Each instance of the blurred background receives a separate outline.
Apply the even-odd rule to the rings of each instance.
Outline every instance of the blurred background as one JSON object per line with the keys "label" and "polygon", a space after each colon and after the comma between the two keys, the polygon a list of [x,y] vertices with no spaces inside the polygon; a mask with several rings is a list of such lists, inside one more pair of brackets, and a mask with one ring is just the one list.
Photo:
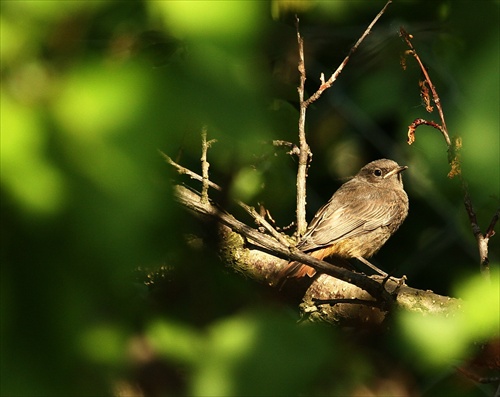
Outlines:
{"label": "blurred background", "polygon": [[[471,310],[457,322],[429,324],[395,315],[385,332],[296,324],[297,310],[269,288],[238,275],[218,260],[211,231],[177,205],[171,196],[172,179],[200,188],[197,183],[176,175],[162,159],[159,150],[196,172],[200,172],[201,130],[206,125],[209,139],[217,139],[208,152],[212,180],[249,205],[264,204],[281,228],[294,221],[296,159],[271,144],[276,139],[297,143],[298,83],[295,14],[299,16],[305,48],[308,94],[317,89],[321,72],[328,78],[385,3],[381,1],[196,1],[65,1],[2,1],[1,5],[1,320],[1,394],[10,396],[87,395],[143,396],[176,395],[492,395],[493,385],[478,385],[449,367],[477,348],[471,341],[486,340],[498,333],[498,291],[477,279],[480,270],[477,248],[464,207],[460,181],[448,179],[447,146],[437,130],[420,126],[413,146],[406,145],[407,126],[417,117],[439,121],[438,113],[427,115],[419,94],[420,71],[412,57],[406,57],[406,71],[400,66],[406,47],[398,35],[400,25],[408,31],[438,90],[450,133],[463,138],[463,172],[481,228],[485,231],[500,202],[499,86],[499,1],[394,1],[354,55],[333,87],[307,110],[307,138],[314,155],[308,178],[308,220],[342,183],[368,161],[388,157],[410,167],[404,176],[411,212],[402,227],[373,260],[376,265],[399,276],[406,275],[410,286],[471,300]],[[489,244],[494,286],[498,276],[500,245],[496,235]],[[224,204],[242,220],[249,221],[223,198]]]}

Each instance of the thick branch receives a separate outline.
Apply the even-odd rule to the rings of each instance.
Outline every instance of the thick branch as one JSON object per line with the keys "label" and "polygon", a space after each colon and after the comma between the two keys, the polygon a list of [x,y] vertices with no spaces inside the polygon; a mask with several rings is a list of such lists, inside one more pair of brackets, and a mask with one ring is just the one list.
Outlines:
{"label": "thick branch", "polygon": [[[340,322],[345,325],[351,322],[373,324],[380,324],[385,318],[387,314],[375,304],[360,304],[361,301],[373,300],[367,293],[350,284],[342,282],[324,274],[315,281],[306,292],[301,308],[302,312],[312,321],[325,321],[331,323]],[[386,288],[390,291],[397,291],[395,306],[408,311],[426,314],[444,314],[453,317],[460,309],[460,300],[436,294],[431,291],[418,290],[405,285],[400,286],[391,279],[387,281]],[[343,303],[332,305],[319,305],[315,302],[319,300],[335,300],[342,299]],[[375,280],[382,282],[381,276],[371,276]]]}
{"label": "thick branch", "polygon": [[287,247],[268,236],[244,224],[236,219],[231,215],[219,209],[210,203],[203,203],[198,194],[182,186],[176,186],[176,195],[180,202],[188,208],[198,213],[216,218],[221,223],[227,226],[247,239],[252,244],[279,258],[290,260],[296,260],[313,267],[323,272],[331,275],[339,279],[353,284],[366,291],[376,298],[380,298],[388,304],[392,299],[388,293],[381,288],[380,284],[369,278],[357,273],[352,272],[346,269],[334,266],[328,263],[314,258],[292,247]]}
{"label": "thick branch", "polygon": [[[406,286],[401,286],[392,279],[387,280],[377,276],[370,277],[328,264],[292,248],[287,248],[272,238],[240,222],[211,203],[202,203],[199,194],[182,186],[175,186],[175,193],[178,200],[182,205],[199,215],[212,218],[221,224],[222,241],[225,261],[230,263],[239,271],[265,284],[273,285],[279,271],[291,260],[296,260],[316,268],[322,273],[312,284],[306,294],[303,312],[308,312],[312,320],[319,319],[334,322],[342,320],[380,323],[385,317],[385,313],[394,301],[399,306],[407,310],[423,312],[445,312],[452,314],[457,307],[457,300],[437,295],[429,291],[416,290]],[[323,299],[355,299],[376,301],[378,308],[347,303],[332,306],[324,305],[318,308],[312,302],[312,298]]]}

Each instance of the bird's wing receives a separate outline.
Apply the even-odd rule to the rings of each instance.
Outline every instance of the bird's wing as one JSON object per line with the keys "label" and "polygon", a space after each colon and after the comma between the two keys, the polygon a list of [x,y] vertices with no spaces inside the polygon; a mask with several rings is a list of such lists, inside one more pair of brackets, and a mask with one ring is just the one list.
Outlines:
{"label": "bird's wing", "polygon": [[384,226],[390,223],[397,213],[397,207],[390,205],[391,200],[380,201],[376,190],[371,189],[366,191],[356,191],[355,200],[348,201],[347,197],[353,197],[349,193],[349,189],[344,189],[340,188],[335,194],[316,214],[298,247],[304,251],[330,245],[342,239],[356,236],[364,232]]}

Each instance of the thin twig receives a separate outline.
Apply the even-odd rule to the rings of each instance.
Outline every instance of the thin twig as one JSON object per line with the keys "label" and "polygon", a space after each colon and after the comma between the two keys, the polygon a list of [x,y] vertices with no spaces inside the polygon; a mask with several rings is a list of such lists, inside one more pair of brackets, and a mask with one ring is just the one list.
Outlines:
{"label": "thin twig", "polygon": [[[473,372],[469,370],[464,367],[455,366],[455,368],[465,376],[475,382],[484,384],[493,383],[500,381],[500,376],[482,376]],[[494,396],[495,397],[500,396],[500,386],[499,384],[497,391]]]}
{"label": "thin twig", "polygon": [[478,251],[480,259],[480,271],[485,279],[490,280],[490,272],[488,252],[489,250],[488,246],[490,237],[492,237],[495,233],[494,228],[500,216],[500,208],[496,211],[485,233],[483,234],[478,224],[477,217],[472,205],[472,203],[468,192],[466,189],[464,196],[464,204],[470,221],[473,234],[476,239],[478,247]]}
{"label": "thin twig", "polygon": [[254,207],[249,206],[241,201],[237,200],[237,204],[241,207],[250,215],[270,233],[274,237],[285,247],[290,247],[289,242],[268,222],[256,211]]}
{"label": "thin twig", "polygon": [[425,87],[428,87],[431,91],[433,96],[433,100],[435,104],[439,114],[441,121],[441,125],[439,129],[442,133],[448,147],[452,147],[452,143],[449,136],[440,99],[434,85],[431,80],[426,67],[425,67],[420,58],[411,41],[412,36],[402,27],[400,27],[400,37],[401,35],[410,49],[408,53],[412,55],[416,60],[425,78],[426,83]]}
{"label": "thin twig", "polygon": [[[430,104],[428,89],[430,89],[432,94],[433,100],[436,106],[442,124],[440,124],[422,119],[416,119],[408,128],[408,144],[412,144],[415,140],[415,130],[420,125],[429,125],[439,130],[442,134],[448,148],[448,161],[451,167],[448,177],[452,178],[456,176],[461,176],[461,164],[460,159],[461,139],[458,137],[452,141],[449,136],[443,110],[439,96],[435,87],[425,66],[419,56],[411,41],[413,36],[406,31],[403,27],[400,27],[400,35],[410,49],[406,53],[414,57],[418,64],[424,77],[425,81],[419,83],[421,90],[421,94],[426,104],[426,110],[431,113],[434,109]],[[405,62],[402,67],[406,68]]]}
{"label": "thin twig", "polygon": [[202,175],[202,184],[201,199],[203,203],[208,203],[209,175],[209,168],[210,164],[207,160],[207,155],[208,149],[211,144],[215,142],[214,140],[207,141],[207,128],[204,126],[201,133],[202,147],[201,163]]}
{"label": "thin twig", "polygon": [[350,58],[353,54],[358,48],[365,38],[370,34],[373,27],[384,13],[389,5],[392,3],[392,0],[388,0],[385,5],[368,26],[362,35],[350,50],[348,54],[344,59],[337,69],[325,83],[324,80],[324,76],[322,76],[322,83],[318,90],[310,97],[306,100],[306,106],[307,106],[318,99],[326,89],[330,88],[330,87],[336,80],[341,73],[348,62]]}
{"label": "thin twig", "polygon": [[408,138],[407,143],[410,145],[414,143],[415,139],[415,132],[417,127],[421,125],[427,125],[437,129],[442,132],[442,126],[437,123],[433,121],[429,121],[425,119],[419,118],[417,118],[409,125],[408,130]]}
{"label": "thin twig", "polygon": [[485,234],[486,237],[488,238],[492,237],[495,233],[494,228],[500,217],[500,208],[498,208],[491,221],[489,225]]}
{"label": "thin twig", "polygon": [[341,298],[337,299],[313,299],[313,303],[315,306],[319,305],[323,305],[327,304],[333,306],[339,304],[358,304],[366,306],[379,308],[381,307],[381,303],[377,301],[354,298]]}
{"label": "thin twig", "polygon": [[[161,151],[159,151],[160,155],[164,158],[165,161],[176,169],[179,174],[188,175],[191,179],[203,182],[203,177],[184,167],[180,165],[174,161],[168,155]],[[216,190],[221,191],[222,191],[222,188],[218,185],[208,180],[207,182],[208,186]]]}
{"label": "thin twig", "polygon": [[281,140],[273,140],[272,142],[273,146],[280,147],[286,147],[290,149],[287,153],[288,154],[293,155],[297,155],[297,157],[300,153],[300,151],[296,144],[287,141]]}
{"label": "thin twig", "polygon": [[[257,223],[261,225],[286,248],[290,246],[289,242],[252,207],[238,200],[235,200],[236,203],[248,213],[248,214],[254,218]],[[213,188],[219,191],[222,191],[222,188],[218,185],[186,168],[178,164],[172,160],[169,156],[164,153],[160,151],[160,153],[167,163],[174,167],[180,175],[181,174],[188,175],[192,179],[197,180],[203,183],[206,183],[206,186]],[[203,201],[203,191],[200,195],[203,204],[208,203],[208,192],[207,194],[206,201]]]}

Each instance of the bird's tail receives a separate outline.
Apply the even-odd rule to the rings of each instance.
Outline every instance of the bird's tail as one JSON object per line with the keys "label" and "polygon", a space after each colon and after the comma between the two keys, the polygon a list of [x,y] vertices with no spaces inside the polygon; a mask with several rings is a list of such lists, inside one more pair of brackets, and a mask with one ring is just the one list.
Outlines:
{"label": "bird's tail", "polygon": [[287,264],[278,274],[276,280],[277,280],[275,284],[277,288],[282,289],[284,285],[289,279],[294,278],[298,279],[307,276],[311,278],[315,276],[316,270],[309,266],[296,261],[292,261]]}
{"label": "bird's tail", "polygon": [[[274,285],[281,290],[286,282],[290,279],[299,279],[307,276],[310,278],[314,277],[317,273],[316,269],[296,261],[290,261],[278,274]],[[322,249],[310,252],[308,254],[317,259],[321,260],[330,255],[332,264],[336,266],[345,268],[352,269],[352,265],[345,259],[334,255],[331,257],[331,250],[329,249]]]}

